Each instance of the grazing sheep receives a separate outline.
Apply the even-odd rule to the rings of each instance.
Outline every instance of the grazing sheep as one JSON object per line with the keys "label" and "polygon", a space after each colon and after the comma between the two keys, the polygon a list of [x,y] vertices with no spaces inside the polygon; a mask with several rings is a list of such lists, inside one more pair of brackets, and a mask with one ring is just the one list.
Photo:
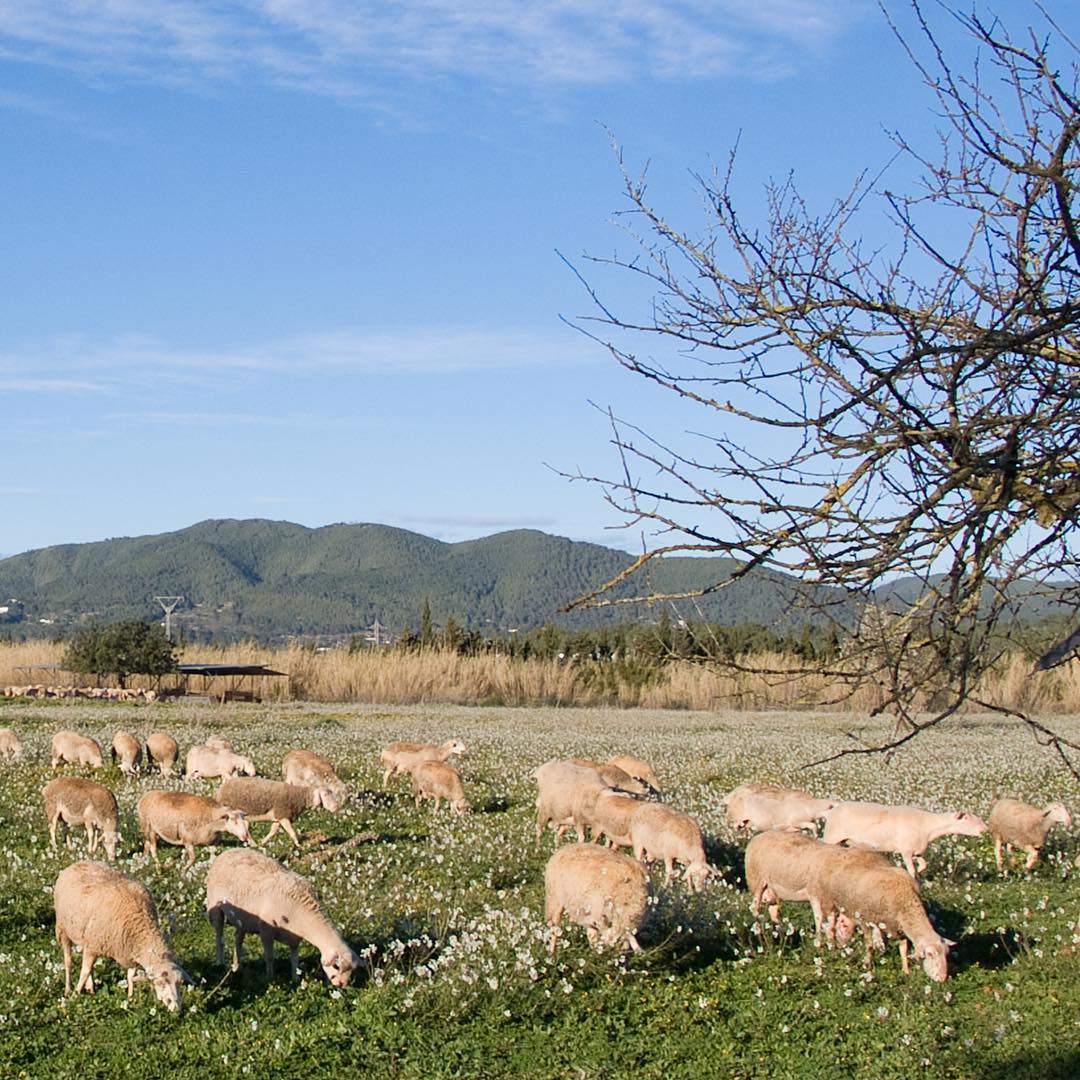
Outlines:
{"label": "grazing sheep", "polygon": [[95,739],[69,730],[65,730],[55,733],[51,741],[51,765],[54,769],[61,762],[90,766],[98,769],[103,767],[103,757],[100,745]]}
{"label": "grazing sheep", "polygon": [[636,935],[644,919],[651,895],[648,875],[640,863],[626,855],[592,844],[579,843],[559,848],[549,860],[545,869],[545,918],[553,928],[551,951],[556,952],[563,914],[572,922],[585,928],[589,942],[595,948],[607,946],[641,951]]}
{"label": "grazing sheep", "polygon": [[637,779],[621,768],[610,763],[600,763],[590,759],[576,758],[570,758],[568,763],[581,767],[592,769],[608,787],[637,796],[648,796],[651,792],[649,785]]}
{"label": "grazing sheep", "polygon": [[157,998],[172,1012],[181,1011],[181,983],[191,981],[177,963],[162,936],[152,895],[142,884],[101,863],[84,861],[69,866],[58,874],[54,889],[54,904],[56,916],[56,938],[63,952],[65,972],[65,995],[71,993],[72,945],[82,946],[82,965],[75,992],[93,992],[92,968],[98,956],[107,956],[126,969],[128,998],[132,998],[137,968],[142,968],[149,978]]}
{"label": "grazing sheep", "polygon": [[132,775],[137,771],[142,759],[142,748],[138,739],[129,733],[121,731],[115,734],[111,746],[111,757],[114,764],[119,764],[120,771],[127,775]]}
{"label": "grazing sheep", "polygon": [[220,735],[212,735],[204,740],[203,745],[212,749],[221,750],[232,752],[235,748],[231,739]]}
{"label": "grazing sheep", "polygon": [[115,859],[119,840],[118,823],[119,814],[116,798],[108,788],[94,782],[77,777],[65,776],[50,781],[42,790],[50,836],[50,846],[57,847],[57,827],[63,822],[66,838],[66,847],[72,847],[70,827],[80,825],[86,828],[89,853],[93,854],[97,848],[99,836],[109,859]]}
{"label": "grazing sheep", "polygon": [[556,842],[560,841],[567,829],[573,825],[579,842],[585,841],[585,832],[599,794],[603,791],[611,789],[594,769],[573,764],[569,761],[553,760],[538,767],[533,774],[538,784],[536,836],[539,841],[545,828],[550,824],[556,829]]}
{"label": "grazing sheep", "polygon": [[343,804],[348,796],[347,788],[337,775],[331,762],[327,759],[307,750],[301,749],[292,749],[285,754],[282,765],[282,778],[286,783],[303,786],[328,788]]}
{"label": "grazing sheep", "polygon": [[229,778],[240,772],[252,777],[256,775],[256,769],[251,759],[224,748],[205,746],[197,746],[190,748],[186,755],[185,778],[191,780],[207,777]]}
{"label": "grazing sheep", "polygon": [[470,812],[470,806],[466,799],[460,775],[454,767],[439,761],[425,761],[415,766],[411,773],[411,785],[416,805],[418,809],[423,798],[432,798],[435,804],[434,809],[437,814],[443,799],[447,800],[458,813]]}
{"label": "grazing sheep", "polygon": [[273,975],[273,941],[281,941],[290,949],[291,971],[293,979],[299,978],[299,944],[303,939],[319,949],[322,968],[331,985],[342,988],[347,985],[360,960],[327,917],[310,882],[265,855],[243,847],[221,853],[212,863],[207,876],[207,916],[215,932],[217,964],[224,965],[223,944],[225,922],[236,927],[232,970],[239,970],[244,936],[249,932],[258,934],[263,945],[267,976]]}
{"label": "grazing sheep", "polygon": [[466,754],[466,744],[457,738],[439,745],[428,743],[404,742],[394,742],[385,747],[380,754],[380,760],[384,768],[383,785],[384,789],[393,777],[410,773],[419,764],[426,761],[436,761],[445,762],[450,756]]}
{"label": "grazing sheep", "polygon": [[1003,848],[1010,854],[1013,847],[1022,848],[1028,852],[1025,869],[1032,869],[1053,825],[1058,823],[1068,828],[1072,823],[1072,817],[1067,808],[1060,802],[1053,803],[1044,809],[1018,800],[1006,798],[995,803],[991,810],[988,821],[988,828],[995,841],[995,857],[999,872],[1004,869]]}
{"label": "grazing sheep", "polygon": [[643,801],[613,789],[606,789],[599,792],[590,812],[585,814],[586,821],[592,832],[593,842],[606,839],[609,846],[622,847],[633,847],[631,832],[632,822],[638,810],[647,804]]}
{"label": "grazing sheep", "polygon": [[837,804],[831,800],[817,798],[803,791],[753,783],[748,783],[735,788],[720,803],[725,807],[727,823],[734,829],[749,829],[755,833],[777,829],[788,830],[806,830],[816,834],[818,820]]}
{"label": "grazing sheep", "polygon": [[7,760],[12,761],[21,759],[22,753],[22,749],[21,744],[15,732],[10,728],[0,728],[0,756]]}
{"label": "grazing sheep", "polygon": [[245,844],[251,839],[244,811],[222,806],[208,797],[177,791],[153,790],[143,795],[137,803],[136,811],[144,842],[144,854],[148,854],[158,863],[157,844],[159,839],[169,844],[183,845],[187,859],[184,869],[190,869],[195,863],[195,846],[214,844],[224,832],[229,832]]}
{"label": "grazing sheep", "polygon": [[685,867],[685,878],[691,891],[700,891],[710,877],[716,873],[707,863],[700,826],[694,818],[662,804],[644,802],[630,820],[630,835],[635,857],[647,863],[657,859],[664,859],[667,881],[672,879],[676,861]]}
{"label": "grazing sheep", "polygon": [[147,737],[145,746],[147,759],[158,765],[162,776],[167,777],[172,775],[173,768],[179,756],[179,747],[177,741],[170,735],[163,733],[154,733]]}
{"label": "grazing sheep", "polygon": [[615,755],[606,763],[622,770],[635,779],[646,784],[651,790],[651,794],[659,796],[663,793],[654,769],[647,761],[630,755]]}
{"label": "grazing sheep", "polygon": [[826,814],[823,840],[828,843],[863,847],[878,851],[893,852],[901,855],[906,869],[913,878],[927,866],[922,854],[933,840],[945,835],[981,835],[987,831],[986,823],[975,815],[964,811],[936,813],[909,806],[891,806],[873,803],[845,802],[838,804]]}
{"label": "grazing sheep", "polygon": [[292,825],[307,809],[323,807],[333,814],[340,810],[342,804],[328,788],[299,786],[262,778],[235,778],[224,780],[214,798],[219,805],[244,811],[249,821],[270,821],[271,826],[263,841],[268,843],[282,826],[298,848],[301,843]]}
{"label": "grazing sheep", "polygon": [[[947,954],[952,943],[938,934],[929,922],[916,882],[911,875],[897,866],[867,864],[867,852],[837,849],[837,854],[812,865],[808,888],[816,919],[823,919],[828,926],[838,915],[846,915],[850,921],[847,926],[857,925],[863,930],[866,941],[865,963],[869,965],[873,948],[883,949],[885,936],[899,937],[902,971],[908,975],[909,941],[915,947],[914,958],[922,961],[925,972],[933,981],[942,982],[947,978]],[[842,942],[849,930],[836,936]]]}

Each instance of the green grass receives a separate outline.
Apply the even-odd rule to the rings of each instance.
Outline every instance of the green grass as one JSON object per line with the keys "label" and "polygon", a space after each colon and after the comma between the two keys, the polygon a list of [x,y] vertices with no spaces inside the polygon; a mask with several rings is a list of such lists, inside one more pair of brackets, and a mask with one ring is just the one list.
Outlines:
{"label": "green grass", "polygon": [[[998,876],[989,838],[946,838],[931,845],[923,895],[938,929],[957,941],[948,982],[933,985],[917,966],[904,978],[895,946],[864,971],[860,948],[815,951],[807,905],[786,905],[778,928],[752,919],[740,877],[744,842],[724,824],[719,799],[740,780],[765,778],[839,796],[986,812],[999,795],[1079,804],[1077,784],[1023,732],[977,721],[923,737],[894,759],[849,758],[807,771],[802,765],[843,743],[843,719],[826,716],[440,708],[372,709],[338,706],[111,706],[58,702],[0,706],[0,726],[13,726],[26,744],[27,761],[0,769],[0,1077],[307,1077],[350,1071],[373,1077],[971,1077],[1048,1078],[1080,1075],[1080,871],[1072,867],[1080,849],[1076,830],[1057,830],[1034,872]],[[331,756],[354,796],[338,816],[315,811],[300,821],[301,853],[280,833],[270,851],[315,882],[328,912],[366,963],[351,987],[334,992],[322,980],[313,950],[302,948],[303,981],[291,985],[284,949],[268,981],[254,940],[237,975],[214,968],[212,934],[204,916],[205,875],[214,850],[204,848],[192,873],[181,873],[182,850],[167,848],[159,869],[142,856],[133,814],[138,795],[154,787],[185,785],[145,775],[133,780],[108,767],[99,778],[117,792],[122,814],[121,868],[151,888],[178,957],[195,979],[179,1018],[167,1014],[143,984],[128,1004],[115,963],[98,961],[99,992],[63,1002],[63,970],[54,938],[50,890],[59,870],[85,852],[81,833],[73,851],[50,851],[39,792],[49,777],[48,736],[63,726],[85,731],[107,744],[116,730],[170,731],[185,749],[211,733],[228,733],[265,775],[278,776],[284,751],[302,745]],[[534,841],[532,768],[554,755],[605,756],[620,750],[651,759],[671,804],[698,817],[724,878],[696,897],[656,876],[656,903],[641,934],[645,954],[628,958],[592,953],[575,927],[553,961],[543,920],[543,868],[554,841]],[[382,792],[377,751],[392,739],[446,739],[454,735],[471,746],[460,764],[475,814],[416,812],[404,785]],[[375,837],[328,859],[319,856],[362,831]],[[188,788],[211,793],[217,784],[204,780]]]}

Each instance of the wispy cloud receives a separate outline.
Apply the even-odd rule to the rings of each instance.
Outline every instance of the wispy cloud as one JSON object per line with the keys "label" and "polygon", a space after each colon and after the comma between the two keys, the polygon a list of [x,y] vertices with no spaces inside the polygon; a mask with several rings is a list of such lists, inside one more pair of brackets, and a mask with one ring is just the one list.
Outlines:
{"label": "wispy cloud", "polygon": [[146,80],[174,84],[257,80],[323,94],[364,99],[381,97],[388,75],[416,79],[461,77],[509,86],[619,83],[634,79],[687,80],[775,69],[791,49],[815,51],[868,8],[866,0],[631,0],[605,5],[583,0],[255,0],[225,5],[194,0],[113,0],[97,4],[68,0],[40,3],[0,0],[0,58],[66,67],[97,78]]}
{"label": "wispy cloud", "polygon": [[81,381],[57,378],[0,378],[0,392],[23,393],[53,393],[72,394],[101,393],[108,390],[107,384],[95,381]]}

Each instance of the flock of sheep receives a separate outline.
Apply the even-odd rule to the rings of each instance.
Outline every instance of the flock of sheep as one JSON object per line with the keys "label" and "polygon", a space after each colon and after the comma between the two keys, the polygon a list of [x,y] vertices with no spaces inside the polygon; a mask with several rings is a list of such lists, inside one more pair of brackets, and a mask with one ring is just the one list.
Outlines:
{"label": "flock of sheep", "polygon": [[[867,963],[889,936],[898,940],[905,974],[910,950],[934,981],[946,979],[949,942],[934,931],[917,887],[927,845],[940,836],[993,834],[999,871],[1013,847],[1027,851],[1026,868],[1032,868],[1053,824],[1072,825],[1070,813],[1060,802],[1042,809],[1010,798],[997,801],[986,822],[973,814],[814,798],[806,792],[746,782],[721,801],[730,826],[754,833],[745,849],[745,875],[755,916],[763,903],[778,921],[781,902],[808,901],[814,916],[816,942],[845,943],[858,931],[864,934]],[[662,787],[652,767],[642,759],[622,754],[604,763],[578,758],[548,761],[533,772],[538,787],[536,837],[554,828],[557,848],[545,867],[545,915],[556,951],[564,918],[584,928],[591,945],[641,951],[637,936],[652,900],[649,866],[662,859],[670,882],[679,866],[688,889],[699,891],[719,872],[708,863],[699,822],[662,801]],[[158,842],[184,847],[187,869],[195,864],[195,849],[229,834],[252,845],[251,821],[269,821],[268,840],[282,827],[298,847],[293,822],[311,807],[338,812],[349,794],[330,761],[306,749],[293,749],[284,756],[281,782],[256,776],[253,762],[219,737],[186,752],[184,779],[221,778],[213,798],[172,789],[148,791],[135,806],[146,854],[158,862]],[[82,966],[74,991],[93,991],[92,969],[98,956],[112,957],[127,973],[129,997],[140,968],[167,1009],[179,1012],[185,975],[161,933],[153,898],[144,885],[99,861],[79,861],[60,872],[55,885],[56,936],[65,965],[65,993],[71,993],[72,946],[82,948]],[[288,946],[295,979],[301,940],[316,946],[324,973],[333,987],[347,986],[360,960],[325,913],[310,882],[261,852],[238,846],[215,856],[206,877],[206,911],[215,933],[217,963],[224,964],[224,926],[235,927],[232,969],[238,970],[245,935],[258,934],[270,975],[275,941]],[[108,860],[116,859],[119,815],[116,796],[103,785],[77,775],[60,775],[42,789],[51,846],[74,826],[86,829],[90,855],[101,845]],[[469,811],[461,775],[448,759],[467,750],[456,738],[443,744],[393,742],[381,752],[383,786],[407,774],[418,808],[424,799],[449,802],[460,814]],[[119,731],[110,747],[113,760],[126,775],[136,772],[143,758],[171,777],[180,753],[171,735],[151,734],[143,746],[135,736]],[[51,738],[51,764],[101,768],[105,757],[96,739],[63,730]],[[17,758],[22,750],[14,731],[0,728],[0,757]],[[558,846],[571,827],[578,842]],[[902,869],[886,858],[889,853],[901,856]]]}

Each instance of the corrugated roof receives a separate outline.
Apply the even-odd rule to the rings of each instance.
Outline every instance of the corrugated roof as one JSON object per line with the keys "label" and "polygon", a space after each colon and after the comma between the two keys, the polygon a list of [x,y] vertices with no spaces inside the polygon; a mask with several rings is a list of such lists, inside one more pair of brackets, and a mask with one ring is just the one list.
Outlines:
{"label": "corrugated roof", "polygon": [[288,674],[257,664],[218,664],[182,663],[177,665],[176,671],[182,674],[195,674],[207,676],[227,676],[231,675],[244,676],[284,676]]}

